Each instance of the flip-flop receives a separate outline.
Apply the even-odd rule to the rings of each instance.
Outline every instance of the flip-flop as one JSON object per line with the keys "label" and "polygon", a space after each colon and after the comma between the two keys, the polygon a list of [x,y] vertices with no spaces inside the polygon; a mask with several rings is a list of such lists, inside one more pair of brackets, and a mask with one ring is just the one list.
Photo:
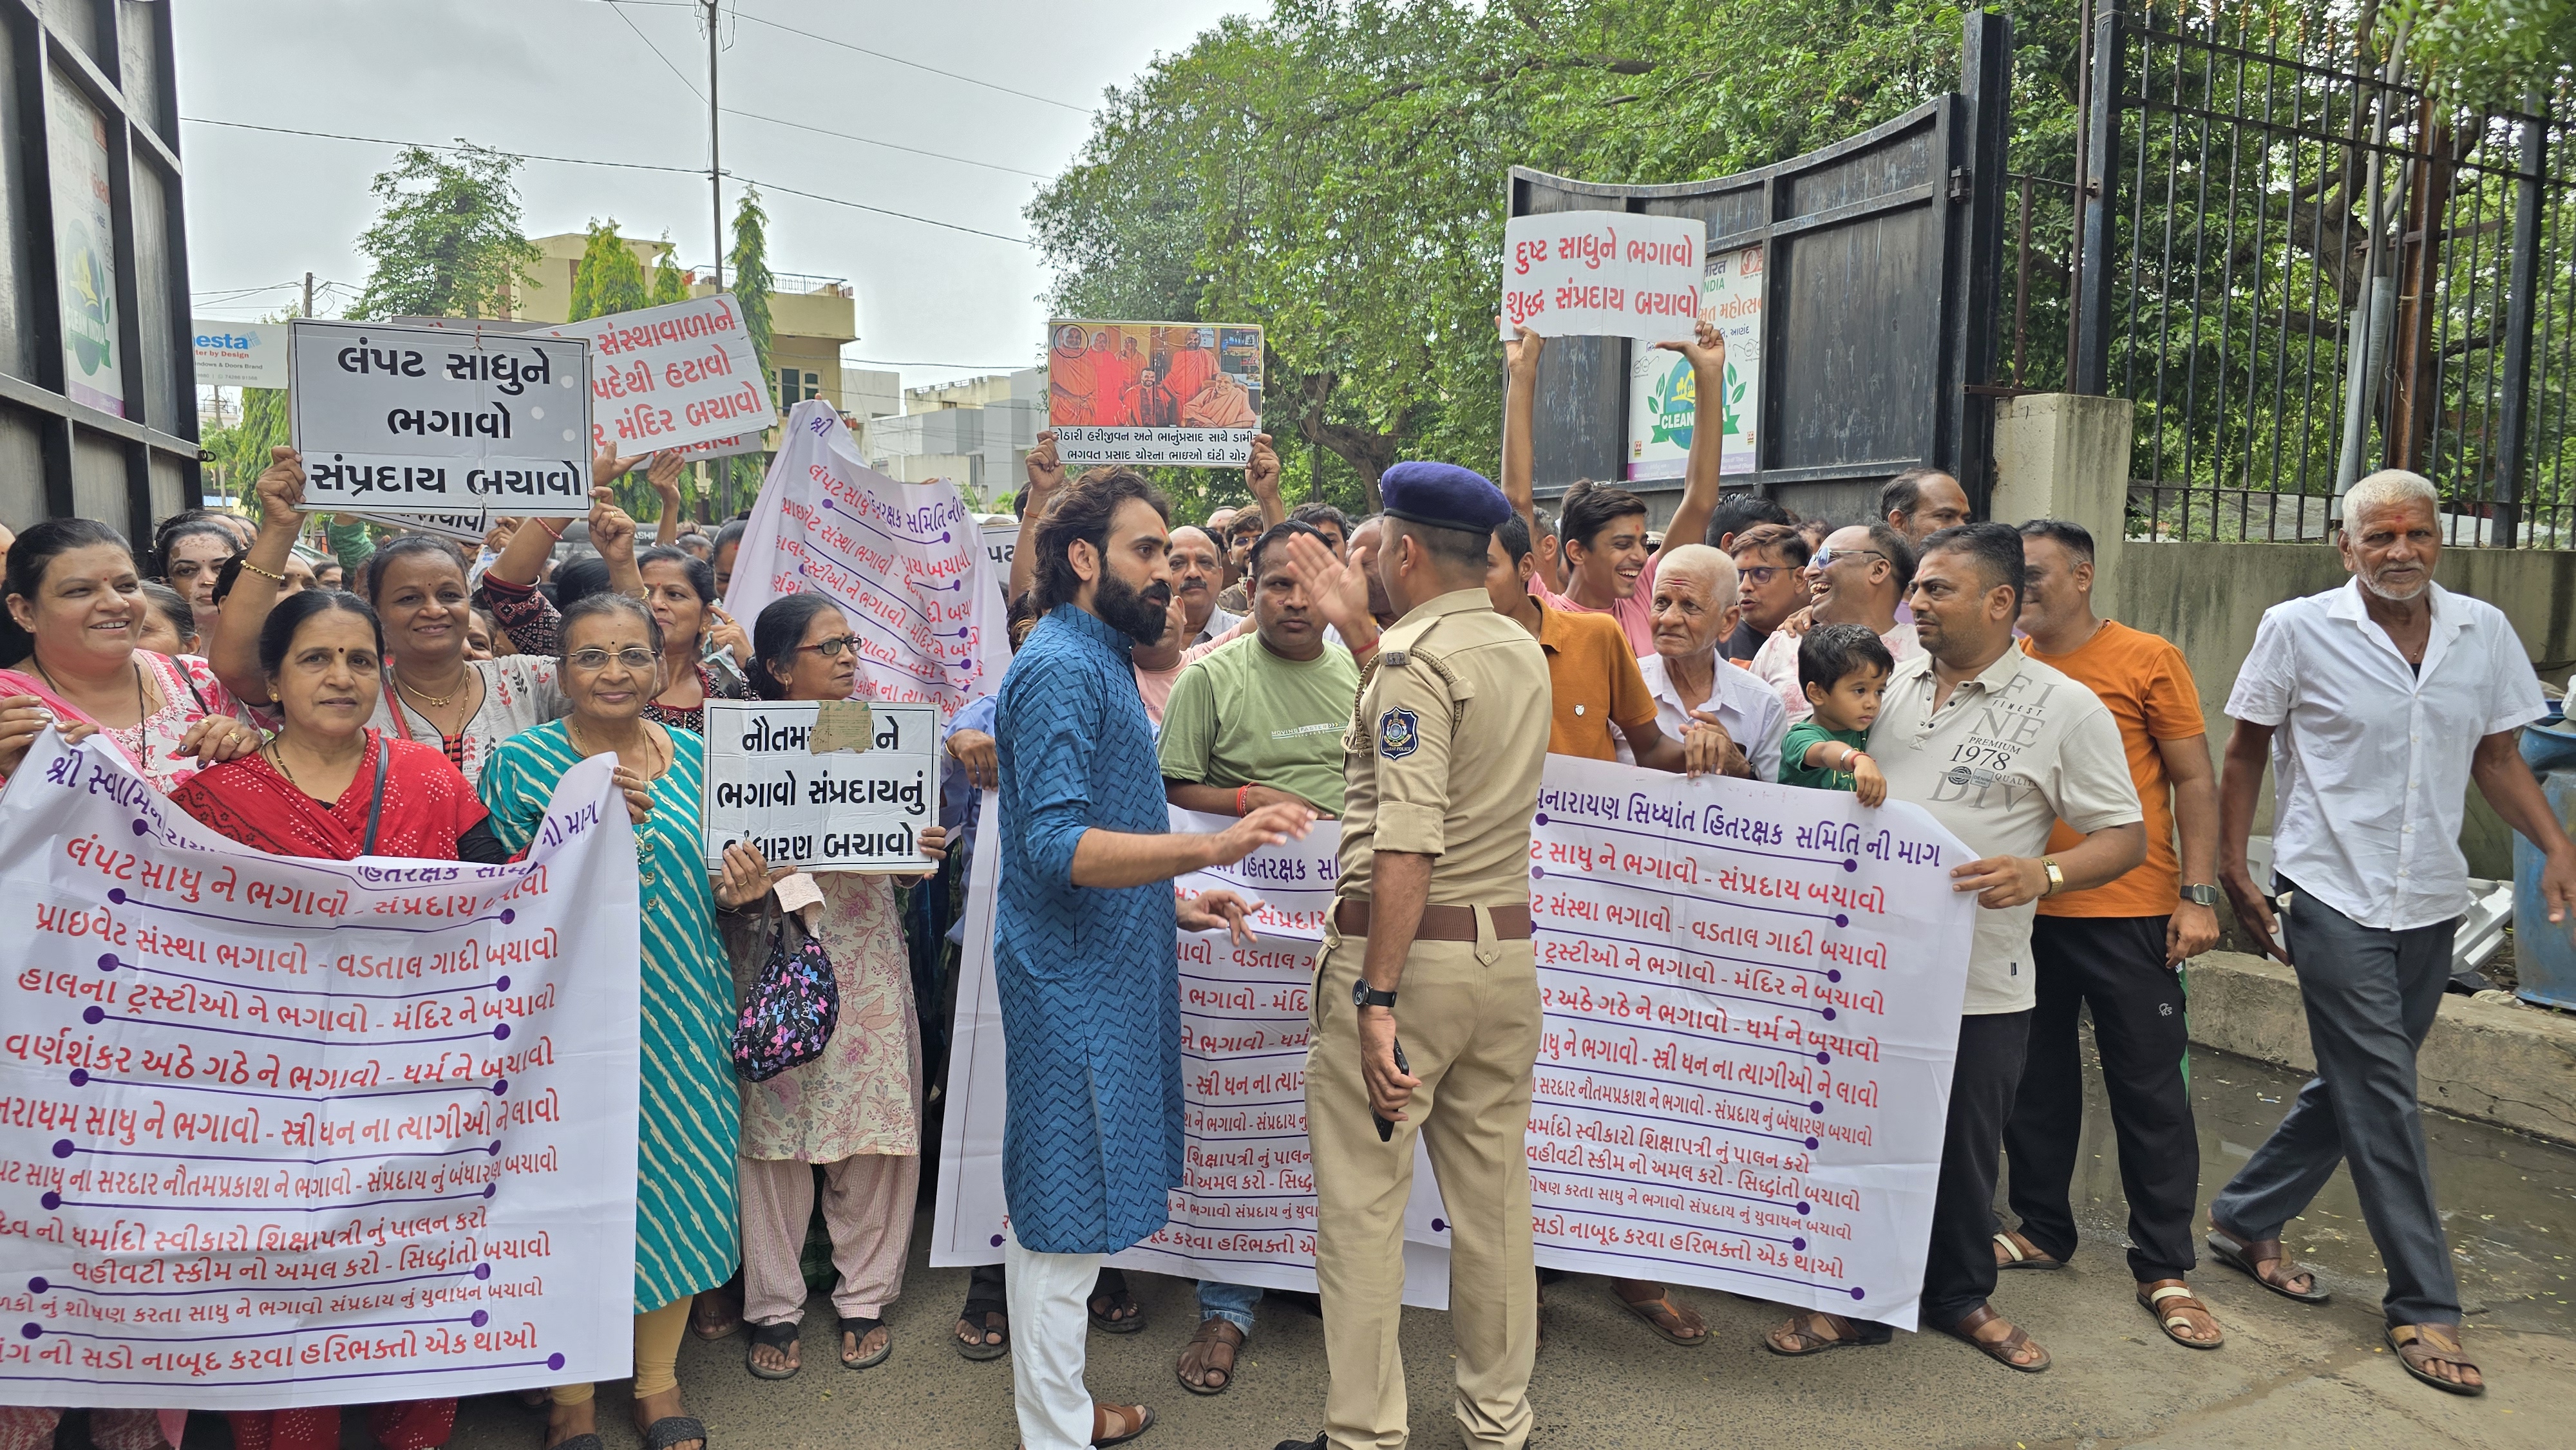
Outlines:
{"label": "flip-flop", "polygon": [[[1143,1313],[1132,1293],[1123,1288],[1111,1293],[1093,1295],[1085,1303],[1091,1324],[1102,1332],[1125,1335],[1140,1332],[1145,1326]],[[1090,1304],[1106,1301],[1107,1309],[1092,1308]],[[1124,1311],[1123,1317],[1110,1317],[1116,1311]]]}
{"label": "flip-flop", "polygon": [[747,1372],[756,1378],[768,1381],[781,1381],[793,1378],[801,1372],[801,1365],[783,1370],[764,1369],[754,1358],[754,1352],[764,1347],[783,1351],[798,1343],[800,1336],[800,1324],[793,1322],[771,1325],[760,1325],[752,1328],[744,1359]]}
{"label": "flip-flop", "polygon": [[645,1430],[643,1439],[646,1450],[669,1450],[673,1446],[694,1440],[711,1449],[712,1442],[703,1423],[692,1416],[670,1416],[653,1421]]}
{"label": "flip-flop", "polygon": [[[840,1334],[855,1336],[857,1341],[863,1343],[867,1336],[883,1325],[883,1320],[876,1318],[841,1317],[838,1322]],[[886,1343],[876,1353],[854,1360],[842,1355],[838,1360],[844,1368],[855,1371],[871,1368],[886,1361],[891,1355],[892,1339],[889,1331]]]}
{"label": "flip-flop", "polygon": [[[2055,1271],[2066,1267],[2063,1261],[2047,1255],[2022,1235],[2010,1231],[1993,1234],[1993,1242],[2004,1250],[2008,1257],[1997,1265],[1998,1271],[2024,1270]],[[2030,1245],[2026,1251],[2024,1244]]]}
{"label": "flip-flop", "polygon": [[[989,1301],[971,1301],[960,1311],[959,1322],[971,1325],[981,1325],[981,1335],[1001,1334],[1003,1339],[998,1343],[970,1342],[956,1335],[952,1326],[951,1338],[958,1353],[968,1360],[981,1362],[1000,1358],[1010,1353],[1010,1337],[1007,1309],[1001,1303]],[[997,1325],[991,1321],[998,1315],[1003,1321]]]}

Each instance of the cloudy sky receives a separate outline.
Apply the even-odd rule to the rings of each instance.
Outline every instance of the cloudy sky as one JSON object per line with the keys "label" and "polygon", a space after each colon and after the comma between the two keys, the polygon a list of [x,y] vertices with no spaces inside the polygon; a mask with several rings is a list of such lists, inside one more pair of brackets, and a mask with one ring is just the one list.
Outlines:
{"label": "cloudy sky", "polygon": [[[564,232],[612,215],[626,234],[674,239],[684,266],[711,261],[705,35],[691,0],[187,0],[175,9],[192,280],[199,316],[249,320],[292,307],[307,269],[324,283],[315,311],[333,316],[366,278],[354,241],[375,215],[367,181],[395,158],[391,145],[204,124],[226,122],[406,142],[469,141],[517,153],[698,170],[696,175],[530,159],[519,180],[529,234]],[[1098,98],[1224,15],[1259,8],[1257,0],[982,0],[958,6],[871,0],[722,0],[720,71],[728,222],[741,181],[764,183],[773,269],[846,279],[857,287],[860,341],[843,350],[851,363],[898,366],[908,386],[1034,363],[1043,337],[1045,273],[1032,248],[975,232],[1026,237],[1020,207],[1085,141]]]}

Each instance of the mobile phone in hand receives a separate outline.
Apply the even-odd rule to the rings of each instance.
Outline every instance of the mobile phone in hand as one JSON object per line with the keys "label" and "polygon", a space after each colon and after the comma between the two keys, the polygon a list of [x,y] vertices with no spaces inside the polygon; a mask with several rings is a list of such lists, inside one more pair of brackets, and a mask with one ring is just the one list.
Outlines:
{"label": "mobile phone in hand", "polygon": [[[1381,1142],[1389,1142],[1395,1125],[1392,1121],[1376,1114],[1372,1107],[1372,1114]],[[1398,1039],[1392,1046],[1394,1062],[1400,1072],[1410,1075],[1409,1063]]]}

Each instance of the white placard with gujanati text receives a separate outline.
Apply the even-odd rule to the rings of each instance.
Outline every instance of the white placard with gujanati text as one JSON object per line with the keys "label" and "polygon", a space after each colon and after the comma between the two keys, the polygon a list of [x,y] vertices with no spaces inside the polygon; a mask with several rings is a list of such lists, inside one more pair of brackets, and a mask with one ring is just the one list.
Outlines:
{"label": "white placard with gujanati text", "polygon": [[940,724],[936,707],[859,701],[743,702],[707,700],[705,721],[704,850],[709,869],[720,869],[727,844],[755,845],[771,863],[820,870],[910,873],[937,868],[920,850],[920,830],[937,822]]}
{"label": "white placard with gujanati text", "polygon": [[102,737],[68,748],[49,730],[0,794],[0,1396],[0,1404],[256,1410],[459,1396],[616,1378],[630,1373],[639,1074],[638,876],[625,804],[601,758],[567,771],[524,860],[502,866],[372,857],[351,861],[275,857],[216,835],[154,792]]}
{"label": "white placard with gujanati text", "polygon": [[1619,336],[1650,342],[1691,338],[1699,311],[1705,223],[1700,219],[1601,211],[1577,211],[1513,217],[1507,223],[1499,321],[1502,338],[1509,340],[1517,327],[1548,336]]}
{"label": "white placard with gujanati text", "polygon": [[[662,449],[729,442],[767,430],[777,415],[736,299],[729,293],[717,293],[672,304],[603,316],[553,329],[558,336],[587,338],[592,344],[592,448],[615,444],[622,458]],[[714,447],[683,453],[690,458],[720,456]]]}
{"label": "white placard with gujanati text", "polygon": [[403,327],[375,323],[297,319],[290,322],[292,441],[307,468],[306,506],[310,511],[347,514],[453,513],[486,508],[506,516],[578,517],[590,509],[589,343],[580,338]]}

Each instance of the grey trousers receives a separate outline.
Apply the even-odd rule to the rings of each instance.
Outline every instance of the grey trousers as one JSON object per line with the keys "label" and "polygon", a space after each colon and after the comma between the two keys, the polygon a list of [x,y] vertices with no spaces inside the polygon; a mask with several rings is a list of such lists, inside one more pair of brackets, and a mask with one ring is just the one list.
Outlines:
{"label": "grey trousers", "polygon": [[2363,927],[2282,878],[2292,904],[2281,913],[2282,938],[2298,977],[2318,1072],[2301,1090],[2289,1114],[2211,1204],[2212,1217],[2232,1233],[2258,1240],[2278,1237],[2286,1222],[2303,1211],[2340,1161],[2348,1161],[2364,1218],[2390,1278],[2383,1308],[2389,1324],[2457,1324],[2461,1317],[2456,1279],[2436,1206],[2418,1104],[2416,1053],[2434,1020],[2449,974],[2456,921],[2399,932]]}

